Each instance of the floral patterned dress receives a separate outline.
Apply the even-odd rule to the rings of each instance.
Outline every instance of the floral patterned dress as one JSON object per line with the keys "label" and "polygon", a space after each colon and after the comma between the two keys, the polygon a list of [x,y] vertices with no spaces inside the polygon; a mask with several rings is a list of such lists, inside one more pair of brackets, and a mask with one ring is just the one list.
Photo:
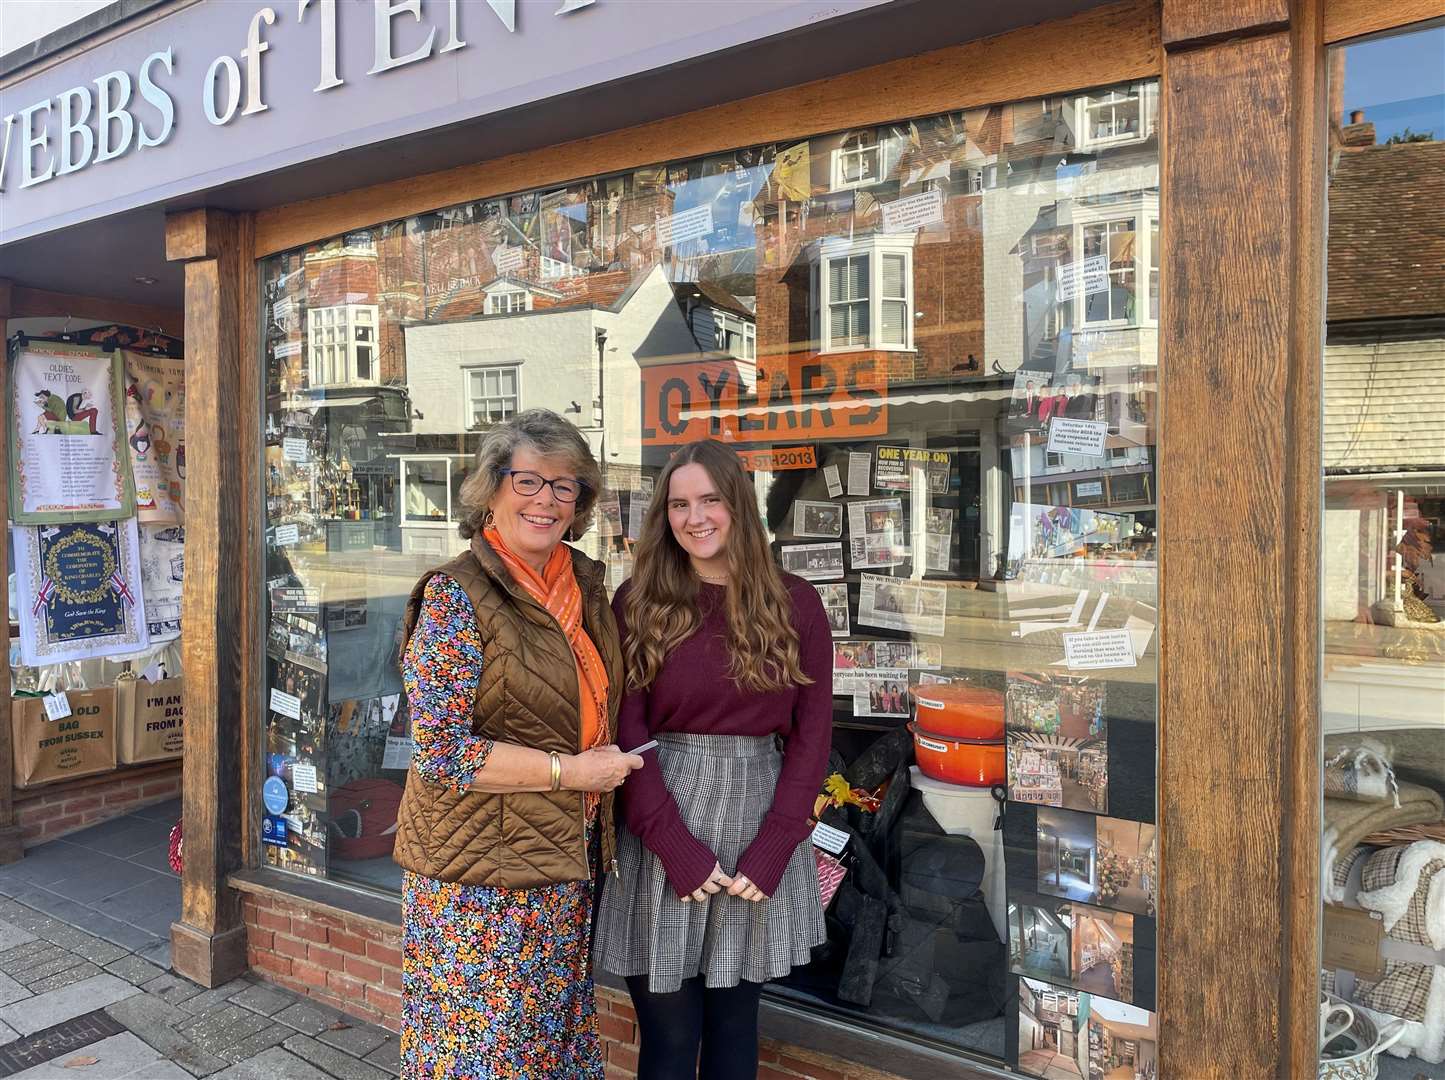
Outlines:
{"label": "floral patterned dress", "polygon": [[[589,960],[593,897],[591,881],[516,890],[448,883],[407,872],[403,890],[403,1007],[400,1049],[402,1078],[415,1080],[602,1080],[603,1070]],[[482,644],[468,596],[451,578],[438,574],[428,582],[421,611],[404,659],[403,674],[410,709],[416,770],[428,782],[461,789],[469,786],[492,750],[493,742],[470,733],[471,710],[483,663]]]}

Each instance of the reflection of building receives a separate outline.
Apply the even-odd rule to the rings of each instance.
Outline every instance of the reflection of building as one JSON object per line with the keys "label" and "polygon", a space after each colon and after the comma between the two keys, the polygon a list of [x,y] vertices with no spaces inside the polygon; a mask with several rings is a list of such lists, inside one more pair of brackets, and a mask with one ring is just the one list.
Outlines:
{"label": "reflection of building", "polygon": [[501,289],[496,278],[482,286],[480,296],[521,295],[506,311],[409,322],[404,328],[409,384],[419,417],[413,423],[410,446],[396,446],[407,513],[403,529],[403,551],[428,554],[457,546],[457,488],[475,450],[475,434],[523,409],[546,408],[568,418],[586,433],[606,471],[638,468],[641,409],[638,369],[650,364],[699,359],[700,348],[660,265],[632,280],[625,290],[565,302],[558,290],[525,284]]}
{"label": "reflection of building", "polygon": [[[1439,728],[1440,700],[1445,694],[1445,650],[1432,622],[1445,612],[1445,427],[1445,141],[1375,145],[1373,124],[1358,121],[1340,130],[1330,181],[1328,329],[1324,360],[1325,404],[1323,439],[1326,508],[1323,547],[1326,656],[1323,705],[1326,730]],[[1420,751],[1438,760],[1437,747]]]}

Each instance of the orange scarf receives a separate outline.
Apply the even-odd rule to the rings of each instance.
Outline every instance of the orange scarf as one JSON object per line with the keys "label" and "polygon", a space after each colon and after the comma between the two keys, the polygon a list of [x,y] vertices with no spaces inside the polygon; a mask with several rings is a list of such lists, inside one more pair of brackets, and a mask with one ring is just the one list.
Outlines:
{"label": "orange scarf", "polygon": [[552,553],[542,575],[509,549],[495,525],[484,528],[484,537],[519,585],[554,617],[566,636],[573,652],[577,670],[580,702],[580,749],[592,749],[609,741],[607,699],[609,683],[604,663],[595,645],[583,627],[581,590],[576,580],[571,552],[567,545],[559,543]]}

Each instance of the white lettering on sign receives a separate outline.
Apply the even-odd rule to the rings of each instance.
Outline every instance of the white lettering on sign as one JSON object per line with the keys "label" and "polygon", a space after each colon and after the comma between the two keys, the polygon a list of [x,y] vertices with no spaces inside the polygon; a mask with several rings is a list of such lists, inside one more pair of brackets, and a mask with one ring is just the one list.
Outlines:
{"label": "white lettering on sign", "polygon": [[[71,87],[0,117],[0,194],[13,173],[12,157],[19,156],[20,189],[27,188],[122,157],[130,150],[161,146],[171,138],[176,126],[176,97],[157,80],[157,67],[170,77],[177,72],[172,48],[148,54],[136,69],[134,84],[127,69],[110,71],[89,83]],[[266,41],[262,29],[285,22],[272,7],[258,7],[248,22],[245,39],[236,55],[224,54],[190,68],[205,74],[192,85],[209,125],[218,126],[268,111],[262,56],[286,43]],[[367,74],[375,75],[469,46],[461,35],[460,14],[472,6],[459,0],[447,0],[445,41],[434,51],[438,26],[426,24],[426,15],[439,5],[415,0],[370,0],[373,63]],[[335,0],[297,0],[296,25],[302,24],[313,9],[320,24],[317,82],[312,92],[322,92],[345,85],[338,71],[338,6]],[[487,5],[509,34],[517,31],[517,0],[487,0]],[[593,6],[598,0],[563,0],[555,15],[568,15]],[[157,114],[158,119],[135,110],[142,103]],[[415,46],[399,55],[399,39]],[[343,10],[363,5],[347,4]]]}
{"label": "white lettering on sign", "polygon": [[1070,453],[1099,457],[1104,455],[1108,427],[1107,423],[1063,418],[1055,418],[1050,421],[1047,452]]}
{"label": "white lettering on sign", "polygon": [[908,232],[942,221],[944,217],[943,193],[941,189],[935,189],[884,204],[881,211],[883,231],[891,233]]}
{"label": "white lettering on sign", "polygon": [[1137,663],[1130,632],[1125,628],[1101,631],[1063,634],[1066,666],[1072,670],[1081,670],[1135,667]]}

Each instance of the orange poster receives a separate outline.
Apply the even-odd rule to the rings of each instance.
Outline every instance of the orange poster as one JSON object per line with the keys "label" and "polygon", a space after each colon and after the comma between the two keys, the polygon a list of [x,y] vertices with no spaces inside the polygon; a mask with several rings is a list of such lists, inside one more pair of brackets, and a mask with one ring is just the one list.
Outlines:
{"label": "orange poster", "polygon": [[813,440],[849,440],[887,434],[887,353],[865,351],[831,354],[808,352],[759,359],[754,386],[734,360],[714,360],[643,368],[643,442],[648,445],[675,445],[710,437],[732,442],[774,442],[802,438]]}

